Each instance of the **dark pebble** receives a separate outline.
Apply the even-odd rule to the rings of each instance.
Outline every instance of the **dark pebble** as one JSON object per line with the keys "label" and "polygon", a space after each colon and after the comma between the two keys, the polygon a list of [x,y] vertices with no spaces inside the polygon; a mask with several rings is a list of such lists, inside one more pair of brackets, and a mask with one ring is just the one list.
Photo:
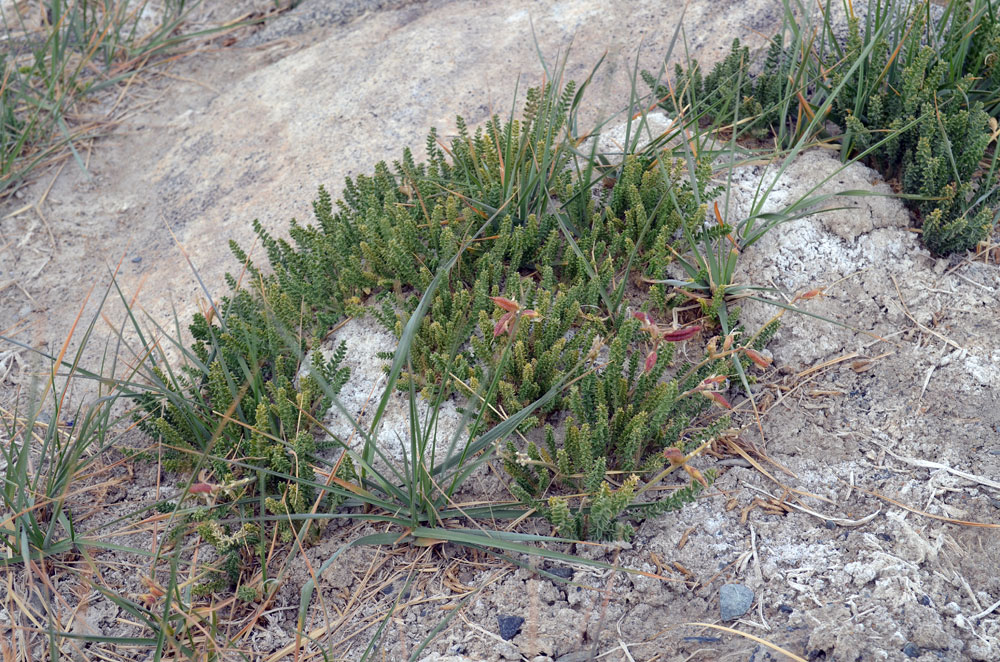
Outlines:
{"label": "dark pebble", "polygon": [[888,542],[892,541],[892,537],[889,534],[882,532],[876,534],[877,537],[882,540]]}
{"label": "dark pebble", "polygon": [[919,600],[920,604],[926,606],[930,606],[931,604],[931,600],[928,595],[924,595]]}
{"label": "dark pebble", "polygon": [[779,605],[778,610],[779,612],[787,614],[793,613],[794,609],[790,606],[786,604],[781,604],[783,605]]}
{"label": "dark pebble", "polygon": [[136,264],[140,263],[142,261],[142,257],[141,256],[137,256],[133,258],[132,259],[131,261]]}
{"label": "dark pebble", "polygon": [[518,635],[524,622],[524,618],[516,616],[504,615],[498,615],[497,618],[500,637],[507,641],[509,641]]}
{"label": "dark pebble", "polygon": [[752,605],[755,597],[753,591],[741,584],[727,584],[722,586],[719,592],[720,602],[720,615],[722,621],[732,621],[738,619],[748,612]]}
{"label": "dark pebble", "polygon": [[381,589],[381,592],[386,595],[390,595],[393,593],[394,589],[393,584],[390,583]]}
{"label": "dark pebble", "polygon": [[827,529],[836,529],[837,525],[834,521],[830,520],[825,520],[825,525]]}
{"label": "dark pebble", "polygon": [[547,572],[563,579],[570,580],[573,578],[575,572],[572,568],[560,566],[558,566],[547,569]]}
{"label": "dark pebble", "polygon": [[920,648],[913,643],[909,642],[903,647],[902,652],[908,657],[915,658],[920,656],[921,654]]}

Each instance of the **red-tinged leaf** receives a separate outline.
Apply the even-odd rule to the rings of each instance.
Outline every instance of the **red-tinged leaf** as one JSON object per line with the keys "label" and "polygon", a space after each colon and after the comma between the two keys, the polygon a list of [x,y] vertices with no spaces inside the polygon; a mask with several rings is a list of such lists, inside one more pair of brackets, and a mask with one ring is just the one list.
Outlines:
{"label": "red-tinged leaf", "polygon": [[822,294],[823,290],[821,288],[809,290],[795,298],[802,299],[811,299],[816,297]]}
{"label": "red-tinged leaf", "polygon": [[688,473],[691,478],[701,484],[704,488],[708,488],[709,484],[699,470],[689,465],[685,464],[683,468]]}
{"label": "red-tinged leaf", "polygon": [[644,372],[649,372],[655,367],[657,360],[657,350],[654,348],[647,356],[645,360],[644,367]]}
{"label": "red-tinged leaf", "polygon": [[503,314],[496,323],[494,329],[494,337],[498,337],[509,330],[511,320],[512,320],[515,312],[511,311]]}
{"label": "red-tinged leaf", "polygon": [[697,334],[701,330],[699,325],[695,325],[693,326],[687,327],[664,333],[661,339],[668,342],[680,342],[689,339]]}
{"label": "red-tinged leaf", "polygon": [[663,452],[664,457],[673,465],[683,464],[686,458],[683,452],[676,447],[672,446],[666,448]]}
{"label": "red-tinged leaf", "polygon": [[701,382],[701,387],[704,388],[713,385],[722,383],[728,378],[724,375],[718,375],[716,376],[708,377]]}
{"label": "red-tinged leaf", "polygon": [[190,486],[189,491],[191,493],[211,494],[216,486],[206,483],[201,483],[194,483]]}
{"label": "red-tinged leaf", "polygon": [[744,348],[744,352],[747,356],[753,362],[762,369],[767,369],[770,365],[772,361],[755,350],[748,348]]}
{"label": "red-tinged leaf", "polygon": [[521,314],[522,317],[528,319],[534,319],[542,317],[538,312],[532,309],[525,309]]}
{"label": "red-tinged leaf", "polygon": [[728,410],[732,409],[732,406],[721,393],[714,391],[701,391],[701,393],[710,399],[716,404],[723,408]]}
{"label": "red-tinged leaf", "polygon": [[509,312],[517,312],[520,308],[519,304],[511,300],[504,297],[491,297],[491,299],[496,305]]}

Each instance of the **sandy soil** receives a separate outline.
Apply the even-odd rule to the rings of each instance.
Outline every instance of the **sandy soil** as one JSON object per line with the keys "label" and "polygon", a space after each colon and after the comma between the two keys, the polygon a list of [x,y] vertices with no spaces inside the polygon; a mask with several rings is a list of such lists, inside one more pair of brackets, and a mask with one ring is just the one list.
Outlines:
{"label": "sandy soil", "polygon": [[[776,287],[788,298],[814,287],[825,290],[803,306],[844,326],[789,313],[770,349],[776,361],[755,392],[759,418],[743,403],[736,434],[698,464],[721,472],[713,489],[693,506],[642,524],[631,544],[608,547],[565,546],[565,550],[647,573],[640,575],[521,560],[561,574],[569,584],[452,547],[351,549],[320,578],[305,627],[337,659],[358,660],[383,616],[397,603],[378,659],[405,660],[446,614],[453,618],[423,653],[431,660],[661,660],[780,660],[789,658],[756,641],[714,628],[732,627],[809,660],[1000,660],[1000,422],[1000,267],[968,256],[937,260],[921,248],[904,209],[893,199],[865,198],[840,211],[806,218],[774,231],[742,255],[740,280]],[[165,226],[181,231],[184,219],[149,220],[148,173],[135,162],[156,163],[175,147],[173,131],[210,102],[230,78],[281,59],[288,52],[277,47],[237,50],[216,45],[139,87],[119,125],[92,150],[93,181],[68,166],[45,173],[0,208],[0,328],[45,351],[56,351],[91,285],[119,262],[139,303],[163,312],[175,304],[182,324],[197,306],[197,289],[164,290],[159,279],[187,268]],[[175,493],[178,478],[110,454],[97,462],[99,486],[70,502],[81,530],[142,550],[163,533],[167,523],[136,511]],[[81,577],[137,600],[145,593],[146,557],[108,552],[95,558],[99,573],[55,573],[55,589],[68,610],[67,631],[148,637],[135,619],[81,581]],[[291,659],[301,587],[344,543],[376,529],[334,522],[314,545],[280,563],[279,592],[240,644],[254,660]],[[774,203],[790,200],[827,174],[831,189],[887,188],[877,174],[859,165],[838,173],[836,159],[811,151],[778,183]],[[6,399],[29,380],[30,356],[0,344],[0,390]],[[735,623],[720,621],[719,590],[726,583],[741,583],[754,592],[753,608]],[[738,172],[732,215],[746,207],[763,168]],[[219,613],[230,637],[248,623],[253,611],[244,607]],[[502,473],[487,471],[473,480],[474,490],[496,496]],[[751,325],[765,321],[778,310],[748,301],[743,316]],[[72,659],[95,659],[101,646],[76,641],[65,650]],[[519,633],[507,642],[501,637],[498,616],[524,618]],[[373,385],[358,375],[344,395],[361,403]],[[0,633],[26,622],[5,608],[0,611]],[[16,638],[13,644],[39,658],[45,642]],[[196,212],[198,201],[170,189],[180,209]],[[118,650],[121,659],[147,659],[149,650]],[[298,215],[304,217],[312,191],[302,189]],[[361,325],[353,331],[358,348],[370,330]],[[121,442],[140,446],[146,442],[131,432]],[[224,246],[202,254],[229,260]],[[87,567],[78,559],[63,559],[60,567]],[[355,352],[356,369],[373,361]],[[106,316],[115,321],[121,310],[110,304]]]}

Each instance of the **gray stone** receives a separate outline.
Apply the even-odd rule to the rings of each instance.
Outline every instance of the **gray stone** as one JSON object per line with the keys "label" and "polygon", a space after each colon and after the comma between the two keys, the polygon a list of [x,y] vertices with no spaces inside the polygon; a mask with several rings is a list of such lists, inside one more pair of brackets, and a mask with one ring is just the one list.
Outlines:
{"label": "gray stone", "polygon": [[[143,274],[123,274],[122,288],[134,287],[141,276],[173,296],[180,319],[185,320],[205,295],[164,230],[169,225],[213,297],[227,292],[223,274],[240,271],[227,246],[232,238],[248,249],[255,241],[250,221],[258,218],[266,230],[283,236],[292,217],[312,222],[311,204],[320,183],[338,198],[346,175],[370,174],[378,161],[398,159],[406,146],[421,160],[428,130],[436,126],[445,145],[455,136],[455,115],[462,115],[472,128],[482,123],[494,112],[506,117],[513,102],[519,115],[525,89],[543,81],[540,51],[552,67],[557,56],[569,56],[563,77],[583,81],[601,56],[607,54],[584,99],[581,126],[617,116],[630,96],[631,70],[641,41],[638,67],[658,72],[676,26],[697,27],[688,49],[707,68],[727,54],[733,34],[745,35],[755,51],[767,45],[765,36],[780,26],[781,12],[763,0],[684,4],[645,0],[629,4],[627,12],[612,11],[600,0],[580,0],[569,3],[444,1],[406,2],[353,0],[349,3],[302,3],[295,13],[309,29],[294,36],[285,48],[232,48],[171,73],[196,80],[213,79],[212,90],[192,84],[176,93],[183,100],[163,110],[165,126],[162,132],[134,125],[115,162],[99,154],[89,165],[90,176],[101,183],[101,205],[64,206],[65,190],[84,178],[69,167],[49,198],[53,216],[80,216],[82,224],[98,220],[103,210],[129,209],[117,220],[126,231],[86,244],[86,255],[117,254],[127,239],[143,247]],[[90,284],[69,279],[37,301],[40,309],[60,310],[60,301],[83,299]],[[173,318],[169,297],[163,296],[147,311],[158,320]],[[0,306],[0,329],[17,322],[16,308]],[[273,32],[295,34],[300,27],[275,25]],[[61,341],[64,329],[53,326],[53,335]],[[119,162],[123,157],[132,165],[123,173]]]}
{"label": "gray stone", "polygon": [[310,30],[332,26],[346,25],[370,13],[400,9],[408,5],[418,3],[423,4],[426,0],[305,0],[290,11],[267,23],[265,28],[240,44],[244,47],[252,47],[278,39],[294,37]]}
{"label": "gray stone", "polygon": [[559,657],[555,662],[588,662],[595,657],[593,650],[585,650],[583,651],[575,651]]}
{"label": "gray stone", "polygon": [[732,621],[738,619],[748,612],[754,602],[755,596],[752,590],[741,584],[726,584],[720,588],[720,606],[721,620],[726,621]]}

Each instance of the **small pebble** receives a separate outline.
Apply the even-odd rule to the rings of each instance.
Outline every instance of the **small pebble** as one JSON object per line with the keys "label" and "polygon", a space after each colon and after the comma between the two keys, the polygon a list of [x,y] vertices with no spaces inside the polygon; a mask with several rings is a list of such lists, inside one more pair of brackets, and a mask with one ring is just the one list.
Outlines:
{"label": "small pebble", "polygon": [[825,520],[825,525],[827,529],[836,529],[837,525],[834,521],[830,520]]}
{"label": "small pebble", "polygon": [[381,592],[386,595],[391,595],[393,592],[394,588],[392,582],[381,589]]}
{"label": "small pebble", "polygon": [[903,647],[902,652],[908,657],[915,658],[920,656],[921,652],[918,646],[911,642],[909,642]]}
{"label": "small pebble", "polygon": [[727,584],[722,586],[719,593],[720,599],[720,612],[722,621],[732,621],[738,619],[748,612],[752,605],[755,597],[753,591],[741,584]]}
{"label": "small pebble", "polygon": [[592,651],[588,650],[576,651],[568,653],[556,659],[556,662],[591,662],[593,659]]}
{"label": "small pebble", "polygon": [[783,604],[778,606],[778,611],[782,613],[789,614],[793,612],[794,610],[792,607],[786,604]]}
{"label": "small pebble", "polygon": [[506,615],[497,615],[499,633],[502,639],[509,641],[518,635],[524,622],[524,618],[516,616]]}
{"label": "small pebble", "polygon": [[136,264],[140,263],[142,261],[142,257],[141,256],[137,256],[133,258],[132,259],[131,261]]}
{"label": "small pebble", "polygon": [[566,580],[571,580],[574,575],[574,571],[572,568],[560,566],[555,566],[546,570],[546,572]]}
{"label": "small pebble", "polygon": [[931,604],[931,600],[928,595],[924,595],[919,600],[920,604],[926,606],[930,606]]}

